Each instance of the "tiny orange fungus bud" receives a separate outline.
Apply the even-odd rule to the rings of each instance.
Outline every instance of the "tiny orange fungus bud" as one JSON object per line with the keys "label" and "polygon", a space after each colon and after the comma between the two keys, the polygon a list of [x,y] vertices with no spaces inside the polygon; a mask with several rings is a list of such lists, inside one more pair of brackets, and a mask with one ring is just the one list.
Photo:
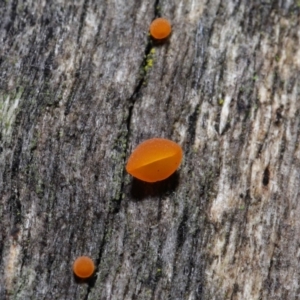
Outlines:
{"label": "tiny orange fungus bud", "polygon": [[158,39],[158,40],[167,38],[170,35],[171,31],[171,26],[170,22],[166,19],[162,18],[157,18],[151,23],[150,28],[150,33],[153,38]]}
{"label": "tiny orange fungus bud", "polygon": [[126,167],[127,172],[133,176],[141,180],[148,182],[154,182],[163,180],[167,178],[174,173],[179,166],[181,162],[183,154],[182,150],[180,146],[174,142],[170,140],[161,138],[152,138],[141,143],[133,152],[129,158]]}
{"label": "tiny orange fungus bud", "polygon": [[87,279],[88,278],[94,273],[95,267],[94,263],[92,259],[86,256],[79,256],[75,261],[73,265],[73,271],[76,276],[83,279]]}

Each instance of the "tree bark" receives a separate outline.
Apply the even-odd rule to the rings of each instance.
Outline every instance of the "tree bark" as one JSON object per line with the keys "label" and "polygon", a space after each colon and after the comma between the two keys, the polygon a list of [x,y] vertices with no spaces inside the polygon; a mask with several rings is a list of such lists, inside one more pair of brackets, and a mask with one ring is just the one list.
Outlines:
{"label": "tree bark", "polygon": [[[300,292],[300,201],[300,146],[299,142],[300,126],[300,46],[300,3],[295,0],[214,0],[98,1],[94,0],[58,1],[7,0],[0,2],[0,125],[1,132],[0,170],[0,299],[98,299],[190,299],[297,299]],[[151,184],[134,179],[123,169],[130,154],[140,142],[153,137],[164,137],[179,143],[184,151],[184,159],[179,170],[167,180]],[[72,265],[77,256],[89,255],[97,265],[95,275],[88,281],[80,282],[73,276]],[[150,22],[161,15],[172,22],[172,36],[163,43],[153,42],[148,34]]]}

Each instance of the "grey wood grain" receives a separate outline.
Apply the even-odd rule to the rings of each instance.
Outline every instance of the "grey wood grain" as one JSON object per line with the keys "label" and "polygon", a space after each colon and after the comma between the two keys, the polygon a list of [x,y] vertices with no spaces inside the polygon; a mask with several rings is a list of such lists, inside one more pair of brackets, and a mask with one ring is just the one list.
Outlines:
{"label": "grey wood grain", "polygon": [[[173,299],[298,299],[299,292],[300,220],[299,188],[300,182],[300,103],[299,98],[300,58],[299,1],[218,0],[96,1],[92,0],[70,1],[7,0],[0,2],[0,228],[0,299]],[[164,137],[178,142],[184,150],[184,159],[179,170],[166,181],[150,184],[135,180],[125,172],[124,166],[131,152],[141,141],[153,137]],[[78,282],[72,274],[72,262],[79,255],[89,255],[96,263],[96,275],[88,282]],[[148,34],[149,23],[160,15],[171,20],[173,33],[166,43],[153,43]]]}

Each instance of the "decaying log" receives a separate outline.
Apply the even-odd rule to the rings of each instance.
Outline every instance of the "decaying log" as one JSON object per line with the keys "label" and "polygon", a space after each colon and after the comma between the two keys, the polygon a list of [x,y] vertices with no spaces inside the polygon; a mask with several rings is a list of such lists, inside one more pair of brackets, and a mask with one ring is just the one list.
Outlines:
{"label": "decaying log", "polygon": [[[60,1],[7,0],[0,2],[0,124],[1,131],[0,166],[0,299],[113,299],[175,299],[297,299],[300,292],[300,203],[299,199],[300,173],[300,98],[300,2],[295,0],[231,0],[98,1],[94,0]],[[184,159],[179,170],[166,181],[151,184],[135,180],[125,172],[124,166],[132,150],[141,142],[151,137],[164,137],[178,142],[184,150]],[[88,255],[95,261],[97,269],[94,277],[86,282],[79,282],[73,277],[72,262],[79,255]],[[164,43],[154,43],[148,35],[149,23],[161,15],[172,22],[172,36]]]}

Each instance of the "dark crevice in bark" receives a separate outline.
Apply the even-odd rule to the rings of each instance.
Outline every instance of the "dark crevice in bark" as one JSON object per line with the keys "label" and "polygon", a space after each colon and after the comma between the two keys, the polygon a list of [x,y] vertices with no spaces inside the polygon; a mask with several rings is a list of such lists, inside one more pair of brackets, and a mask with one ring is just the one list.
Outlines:
{"label": "dark crevice in bark", "polygon": [[[267,290],[270,290],[272,286],[272,280],[271,276],[273,275],[272,273],[276,267],[277,268],[279,269],[281,268],[277,265],[280,264],[280,259],[276,258],[277,251],[280,251],[279,247],[277,246],[281,244],[281,241],[282,229],[281,225],[277,219],[277,223],[275,223],[274,227],[275,227],[274,231],[276,234],[275,240],[273,240],[273,238],[269,236],[268,244],[272,244],[273,248],[271,253],[269,257],[269,265],[267,271],[267,273],[263,282],[262,283],[262,287],[260,291],[260,298],[264,297],[262,296],[263,292]],[[270,200],[270,202],[275,203],[279,200],[279,202],[281,197],[278,197],[278,196],[277,192]],[[280,206],[276,206],[278,207],[276,210],[277,210],[276,215],[278,212],[279,207]],[[274,258],[275,255],[275,260]]]}
{"label": "dark crevice in bark", "polygon": [[99,249],[98,256],[95,263],[96,268],[95,272],[95,276],[91,278],[91,279],[88,283],[87,293],[84,299],[85,300],[87,300],[89,296],[90,293],[94,287],[97,280],[97,271],[100,264],[103,252],[105,248],[107,238],[108,230],[111,226],[110,221],[110,214],[108,214],[107,218],[104,224],[104,231],[101,243]]}
{"label": "dark crevice in bark", "polygon": [[130,281],[128,280],[124,290],[123,297],[123,299],[126,299],[126,295],[130,289],[129,286]]}
{"label": "dark crevice in bark", "polygon": [[10,211],[12,217],[13,215],[13,226],[17,226],[22,220],[22,208],[18,193],[13,193],[9,199],[8,201],[10,204]]}
{"label": "dark crevice in bark", "polygon": [[263,178],[262,182],[264,186],[267,186],[269,184],[270,174],[269,167],[266,167],[263,174]]}
{"label": "dark crevice in bark", "polygon": [[78,33],[77,38],[77,43],[78,45],[81,37],[81,34],[83,27],[85,19],[87,12],[89,1],[90,0],[85,0],[83,5],[82,12],[80,18]]}
{"label": "dark crevice in bark", "polygon": [[75,79],[72,86],[70,90],[70,93],[66,102],[64,115],[66,116],[70,113],[71,107],[74,101],[74,99],[80,87],[79,80],[78,78],[80,73],[79,73],[81,71],[78,71],[75,75]]}
{"label": "dark crevice in bark", "polygon": [[14,224],[14,226],[17,226],[22,220],[22,206],[19,197],[18,185],[19,185],[18,175],[19,175],[20,164],[22,149],[22,139],[19,137],[15,146],[14,153],[13,151],[12,163],[10,167],[11,172],[10,177],[11,182],[10,193],[11,194],[9,202],[11,211],[11,215],[13,216]]}
{"label": "dark crevice in bark", "polygon": [[[129,97],[129,102],[131,103],[130,108],[130,112],[132,111],[134,105],[139,93],[141,89],[145,78],[145,74],[143,72],[143,74],[140,78],[135,89],[134,90],[131,97]],[[144,53],[144,58],[141,64],[140,70],[141,69],[143,69],[147,64],[147,56],[150,52],[152,48],[153,44],[153,43],[150,37],[149,36],[148,41]],[[127,128],[130,128],[131,115],[130,113],[128,117],[127,120]]]}
{"label": "dark crevice in bark", "polygon": [[[163,262],[161,258],[162,248],[163,250],[163,245],[162,241],[159,242],[156,258],[157,256],[155,267],[154,273],[155,272],[154,278],[154,282],[152,287],[152,291],[151,300],[155,299],[155,291],[159,282],[159,281],[162,276]],[[162,202],[163,200],[161,196],[159,200],[159,201],[157,217],[157,223],[158,225],[160,221],[162,216]]]}
{"label": "dark crevice in bark", "polygon": [[[181,221],[177,229],[176,248],[174,251],[175,252],[174,261],[177,262],[184,243],[187,238],[187,234],[189,230],[188,228],[189,228],[187,223],[189,218],[189,214],[188,209],[189,208],[185,207],[181,219]],[[175,263],[173,272],[172,277],[170,281],[173,285],[174,283],[174,277],[177,276],[177,264]],[[172,299],[172,294],[169,294],[169,299]],[[180,292],[183,293],[183,291]]]}
{"label": "dark crevice in bark", "polygon": [[161,15],[159,7],[160,0],[155,0],[154,7],[154,12],[155,18],[161,17]]}
{"label": "dark crevice in bark", "polygon": [[[190,253],[188,262],[186,267],[184,267],[184,274],[187,278],[186,284],[185,286],[184,293],[189,293],[187,292],[191,291],[191,286],[193,282],[193,277],[197,275],[194,272],[194,271],[197,267],[197,262],[196,264],[195,258],[197,255],[195,252],[197,248],[198,241],[198,237],[202,236],[200,232],[199,226],[192,235],[191,233],[191,238],[192,240],[190,248]],[[202,268],[200,266],[199,270],[199,273],[202,272]]]}
{"label": "dark crevice in bark", "polygon": [[54,50],[52,50],[46,60],[45,59],[44,69],[43,69],[45,80],[49,80],[51,77],[53,61],[54,61]]}
{"label": "dark crevice in bark", "polygon": [[7,23],[5,27],[6,33],[6,35],[4,39],[4,43],[7,40],[10,35],[12,36],[14,32],[13,25],[15,20],[17,16],[17,10],[18,0],[13,0],[11,6],[10,19],[8,23]]}
{"label": "dark crevice in bark", "polygon": [[195,108],[194,112],[189,116],[188,123],[189,124],[188,129],[189,137],[187,140],[188,145],[189,143],[189,147],[186,148],[189,149],[189,151],[193,151],[193,149],[192,147],[195,141],[196,128],[197,126],[198,118],[200,111],[200,103],[198,103]]}
{"label": "dark crevice in bark", "polygon": [[[138,82],[132,94],[129,98],[128,101],[129,102],[128,115],[126,120],[127,128],[126,143],[124,151],[126,153],[128,149],[129,138],[130,134],[130,128],[132,117],[133,110],[135,103],[137,100],[141,91],[144,82],[146,77],[146,73],[143,73]],[[151,50],[153,46],[153,42],[151,38],[149,36],[148,41],[144,53],[144,58],[141,64],[140,70],[141,69],[142,71],[147,64],[147,57],[150,53]],[[121,206],[121,197],[119,197],[120,200],[116,201],[113,202],[113,213],[116,213],[115,214],[119,212]],[[157,15],[159,10],[158,11],[157,7],[159,4],[159,0],[156,0],[154,8],[155,11],[155,15]],[[121,195],[124,188],[124,181],[123,179],[121,183],[120,191]],[[122,178],[126,177],[125,176],[125,168],[122,175]]]}
{"label": "dark crevice in bark", "polygon": [[241,4],[242,0],[238,0],[237,3],[234,8],[232,13],[230,17],[233,18],[236,16],[237,16],[237,14],[239,11]]}

